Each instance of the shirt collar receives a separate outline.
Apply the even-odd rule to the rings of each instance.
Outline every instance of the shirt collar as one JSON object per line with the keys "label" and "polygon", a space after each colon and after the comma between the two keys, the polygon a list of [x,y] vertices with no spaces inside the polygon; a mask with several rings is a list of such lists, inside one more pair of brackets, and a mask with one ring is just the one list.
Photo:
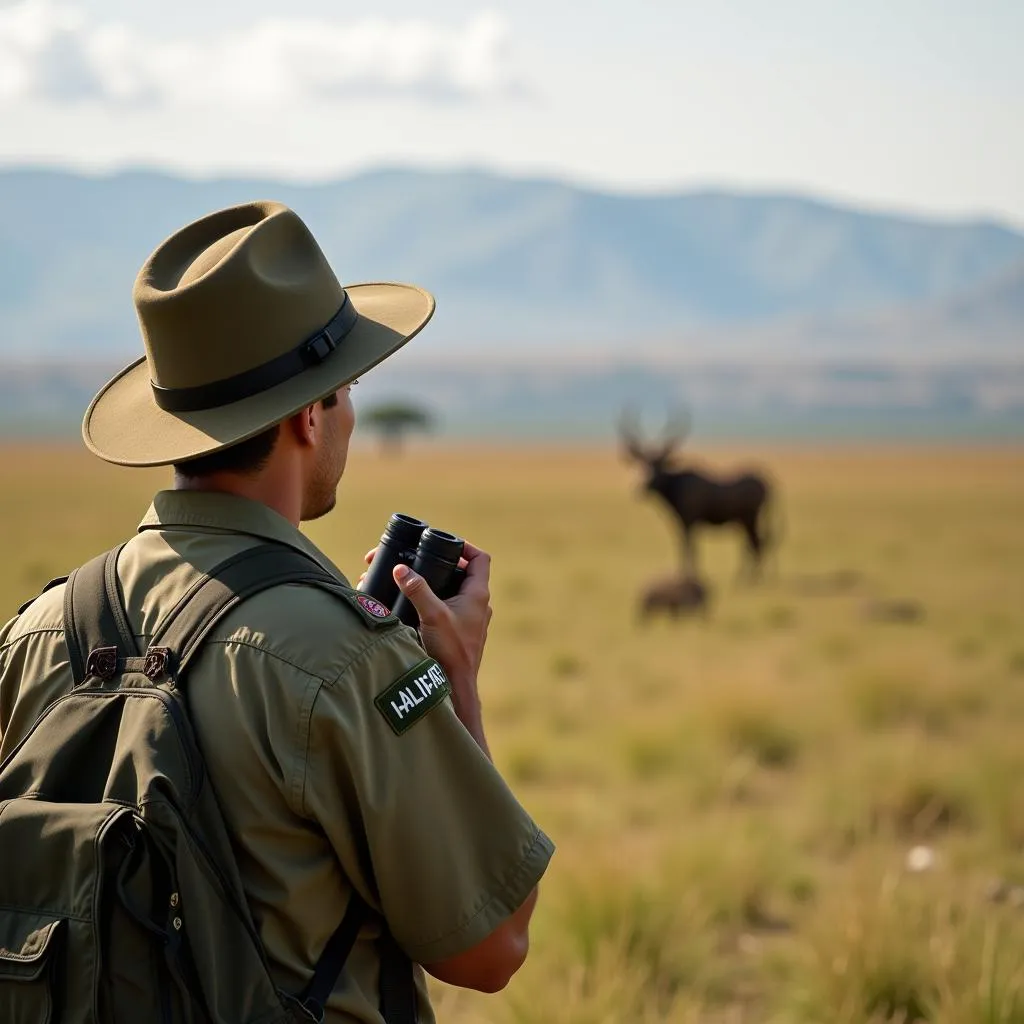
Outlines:
{"label": "shirt collar", "polygon": [[150,507],[138,527],[139,532],[149,529],[171,529],[185,527],[196,527],[252,536],[288,545],[311,557],[328,571],[344,580],[344,575],[322,551],[285,518],[261,502],[224,492],[180,490],[162,490],[156,494]]}

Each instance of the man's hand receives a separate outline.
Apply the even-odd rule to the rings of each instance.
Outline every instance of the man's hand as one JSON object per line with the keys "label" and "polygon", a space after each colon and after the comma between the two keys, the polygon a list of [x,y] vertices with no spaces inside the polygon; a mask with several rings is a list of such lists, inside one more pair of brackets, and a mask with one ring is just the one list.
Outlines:
{"label": "man's hand", "polygon": [[[489,601],[490,555],[466,541],[460,565],[464,565],[466,576],[457,595],[444,602],[434,594],[425,580],[407,566],[400,564],[393,569],[393,576],[401,591],[414,606],[420,619],[419,631],[424,650],[442,665],[451,683],[453,704],[457,715],[485,752],[489,754],[483,731],[477,679],[492,613]],[[375,549],[367,553],[366,562],[372,562]]]}

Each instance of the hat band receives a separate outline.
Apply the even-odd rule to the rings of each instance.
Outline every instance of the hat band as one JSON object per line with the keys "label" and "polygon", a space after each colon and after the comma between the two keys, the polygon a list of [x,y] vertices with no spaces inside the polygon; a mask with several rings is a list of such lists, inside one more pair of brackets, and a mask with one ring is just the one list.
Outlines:
{"label": "hat band", "polygon": [[332,319],[320,330],[293,349],[262,364],[227,378],[200,385],[177,388],[163,388],[151,380],[151,386],[156,404],[165,411],[174,413],[198,411],[221,407],[253,396],[278,385],[323,362],[358,322],[358,313],[346,294],[342,306]]}

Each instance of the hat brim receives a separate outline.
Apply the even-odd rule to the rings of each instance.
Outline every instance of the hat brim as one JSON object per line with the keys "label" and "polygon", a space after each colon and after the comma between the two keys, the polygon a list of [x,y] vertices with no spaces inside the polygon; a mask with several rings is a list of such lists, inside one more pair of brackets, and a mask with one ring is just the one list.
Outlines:
{"label": "hat brim", "polygon": [[193,459],[250,438],[347,384],[398,350],[422,329],[434,313],[435,301],[429,293],[415,286],[389,282],[346,286],[346,291],[360,317],[338,347],[320,364],[262,393],[215,409],[173,414],[161,409],[154,400],[147,362],[143,357],[120,372],[100,390],[85,413],[81,432],[87,448],[103,460],[119,465],[141,467],[166,465]]}

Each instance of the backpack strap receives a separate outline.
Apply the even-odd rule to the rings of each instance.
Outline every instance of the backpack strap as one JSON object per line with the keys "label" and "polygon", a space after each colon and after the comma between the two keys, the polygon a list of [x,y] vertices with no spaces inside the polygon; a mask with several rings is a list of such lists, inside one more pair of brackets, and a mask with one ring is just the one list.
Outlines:
{"label": "backpack strap", "polygon": [[126,656],[135,656],[139,653],[134,632],[128,621],[123,604],[123,598],[117,573],[117,561],[124,543],[108,554],[104,564],[104,588],[107,606],[114,619]]}
{"label": "backpack strap", "polygon": [[75,685],[79,685],[92,675],[107,678],[112,675],[121,659],[138,655],[138,649],[122,605],[115,567],[123,544],[94,558],[68,575],[64,595],[64,634]]}
{"label": "backpack strap", "polygon": [[399,945],[386,926],[377,941],[380,964],[379,978],[380,998],[380,1011],[387,1024],[417,1024],[417,1000],[410,958]]}
{"label": "backpack strap", "polygon": [[161,652],[172,660],[171,674],[179,686],[193,658],[208,633],[225,614],[248,597],[273,586],[291,583],[306,583],[330,590],[343,590],[342,582],[313,559],[292,548],[277,543],[267,543],[246,549],[220,563],[194,583],[156,628],[150,642],[149,652]]}
{"label": "backpack strap", "polygon": [[[300,583],[317,586],[350,601],[349,589],[315,560],[293,548],[274,543],[253,546],[223,561],[190,588],[154,631],[146,658],[156,656],[169,665],[175,684],[181,689],[184,677],[204,638],[224,615],[247,597],[276,585]],[[316,965],[311,980],[299,998],[304,1007],[317,1021],[323,1021],[326,1004],[362,927],[372,914],[366,903],[354,890],[342,920],[327,942]],[[378,944],[380,963],[380,1008],[386,1024],[417,1024],[416,994],[411,961],[384,925]]]}
{"label": "backpack strap", "polygon": [[312,978],[298,998],[305,1009],[318,1021],[323,1021],[327,1002],[357,937],[360,928],[370,914],[369,908],[354,889],[341,923],[328,940],[316,965]]}

